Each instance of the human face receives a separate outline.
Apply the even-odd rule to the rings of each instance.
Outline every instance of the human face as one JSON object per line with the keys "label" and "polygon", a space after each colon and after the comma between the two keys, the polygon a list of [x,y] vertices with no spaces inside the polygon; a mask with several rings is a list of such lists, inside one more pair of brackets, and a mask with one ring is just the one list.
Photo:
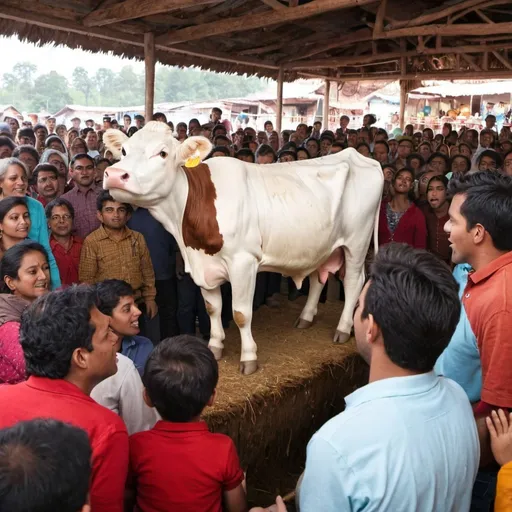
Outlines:
{"label": "human face", "polygon": [[264,126],[265,132],[266,130],[269,134],[270,133],[274,130],[273,125],[271,122],[266,122]]}
{"label": "human face", "polygon": [[503,170],[505,174],[509,175],[507,176],[512,176],[512,153],[506,156],[504,160]]}
{"label": "human face", "polygon": [[35,132],[36,137],[40,142],[44,142],[45,139],[48,133],[46,129],[42,127],[36,129]]}
{"label": "human face", "polygon": [[141,315],[141,311],[136,305],[133,296],[120,297],[118,304],[112,311],[110,324],[115,333],[122,337],[127,336],[135,336],[140,332],[139,325],[139,319]]}
{"label": "human face", "polygon": [[34,146],[35,145],[35,141],[30,137],[26,136],[20,136],[19,138],[18,136],[18,141],[19,145],[30,145]]}
{"label": "human face", "polygon": [[48,162],[49,164],[53,165],[57,168],[59,175],[65,179],[67,179],[67,169],[65,164],[63,160],[60,156],[56,154],[53,154],[49,157]]}
{"label": "human face", "polygon": [[370,157],[370,152],[368,147],[361,145],[363,146],[359,146],[357,150],[359,153],[366,157]]}
{"label": "human face", "polygon": [[431,153],[431,151],[430,147],[426,144],[419,146],[419,154],[426,160],[430,157]]}
{"label": "human face", "polygon": [[80,128],[80,123],[81,123],[80,119],[74,119],[72,122],[72,127],[77,130],[81,129]]}
{"label": "human face", "polygon": [[295,142],[297,145],[299,141],[299,135],[295,132],[293,132],[290,136],[289,141],[291,142]]}
{"label": "human face", "polygon": [[87,158],[82,158],[75,161],[74,166],[71,171],[72,177],[75,182],[78,186],[86,187],[90,187],[93,183],[96,175],[95,171],[95,167],[94,163]]}
{"label": "human face", "polygon": [[445,126],[443,126],[442,131],[442,135],[445,139],[448,136],[451,130],[451,127]]}
{"label": "human face", "polygon": [[450,156],[452,157],[459,154],[460,152],[460,150],[458,146],[452,146],[450,149]]}
{"label": "human face", "polygon": [[60,141],[55,141],[52,141],[49,146],[49,149],[53,149],[61,152],[62,153],[66,152],[65,151],[64,146]]}
{"label": "human face", "polygon": [[414,132],[414,128],[412,124],[411,126],[410,124],[405,127],[405,135],[412,137]]}
{"label": "human face", "polygon": [[480,142],[481,146],[485,148],[489,148],[491,145],[493,141],[493,137],[491,134],[487,133],[483,133],[480,137]]}
{"label": "human face", "polygon": [[430,162],[429,166],[429,170],[433,170],[434,171],[438,174],[444,174],[446,171],[446,164],[445,160],[441,157],[436,157]]}
{"label": "human face", "polygon": [[347,135],[347,145],[350,147],[355,147],[357,143],[357,134],[351,133]]}
{"label": "human face", "polygon": [[452,253],[452,260],[455,264],[464,263],[472,264],[472,256],[475,248],[474,239],[477,230],[481,229],[481,226],[477,225],[470,230],[467,229],[467,219],[462,215],[460,210],[466,198],[465,194],[456,194],[453,198],[449,210],[449,219],[445,225],[444,230],[449,236],[449,241],[451,245]]}
{"label": "human face", "polygon": [[321,140],[320,144],[321,152],[322,156],[329,154],[332,143],[330,139],[326,138],[325,138]]}
{"label": "human face", "polygon": [[12,196],[25,197],[28,185],[28,180],[24,169],[15,164],[9,166],[3,178],[0,182],[3,197],[8,197]]}
{"label": "human face", "polygon": [[46,257],[38,251],[29,251],[23,257],[16,278],[7,277],[3,278],[5,282],[14,295],[21,297],[30,302],[32,302],[49,291],[50,279],[50,274],[48,262]]}
{"label": "human face", "polygon": [[455,173],[455,172],[460,173],[464,173],[468,171],[467,167],[467,163],[463,157],[462,156],[458,156],[453,159],[451,167],[451,171]]}
{"label": "human face", "polygon": [[441,208],[446,204],[447,200],[447,192],[443,182],[434,180],[429,182],[427,193],[427,199],[431,208],[435,210]]}
{"label": "human face", "polygon": [[369,143],[369,132],[365,131],[360,131],[357,136],[357,142],[360,142]]}
{"label": "human face", "polygon": [[295,161],[295,160],[292,155],[288,154],[284,154],[279,158],[279,162],[291,162]]}
{"label": "human face", "polygon": [[50,171],[39,171],[37,177],[37,184],[36,184],[39,195],[43,197],[48,201],[55,199],[57,196],[59,188],[58,177],[56,177],[54,173]]}
{"label": "human face", "polygon": [[12,208],[5,216],[3,220],[0,224],[0,228],[4,236],[17,242],[25,239],[28,235],[31,225],[30,217],[26,205],[19,205]]}
{"label": "human face", "polygon": [[221,116],[220,112],[216,110],[212,110],[211,113],[210,117],[212,121],[212,122],[217,123],[220,121],[221,117]]}
{"label": "human face", "polygon": [[303,160],[307,160],[309,158],[305,151],[298,150],[297,153],[297,160],[299,161]]}
{"label": "human face", "polygon": [[489,156],[483,156],[480,160],[478,167],[479,171],[493,171],[497,169],[496,161],[491,157]]}
{"label": "human face", "polygon": [[398,157],[402,159],[404,159],[408,157],[412,152],[412,143],[408,141],[403,141],[399,143],[398,148]]}
{"label": "human face", "polygon": [[91,131],[89,132],[88,132],[85,140],[88,148],[90,150],[97,150],[98,144],[98,136],[95,131]]}
{"label": "human face", "polygon": [[496,122],[494,118],[493,117],[489,117],[485,119],[486,127],[486,128],[491,129],[494,127]]}
{"label": "human face", "polygon": [[414,183],[414,178],[410,172],[404,171],[406,172],[399,172],[395,180],[394,185],[395,192],[398,194],[402,194],[407,195],[412,188]]}
{"label": "human face", "polygon": [[52,210],[51,216],[48,222],[49,227],[52,233],[53,234],[62,237],[66,237],[70,235],[73,227],[73,219],[67,207],[65,206],[55,206]]}
{"label": "human face", "polygon": [[394,172],[393,168],[388,167],[384,167],[383,172],[384,176],[384,180],[388,182],[391,182],[393,178],[394,174]]}
{"label": "human face", "polygon": [[63,140],[64,140],[67,133],[67,131],[65,127],[59,127],[57,130],[57,135]]}
{"label": "human face", "polygon": [[272,164],[274,161],[273,155],[272,154],[268,154],[266,155],[261,155],[257,156],[257,163],[260,164]]}
{"label": "human face", "polygon": [[460,154],[468,157],[469,158],[471,158],[472,154],[471,149],[466,145],[460,145],[459,148],[459,152]]}
{"label": "human face", "polygon": [[95,182],[98,183],[102,183],[105,170],[109,166],[108,162],[103,161],[103,162],[98,163],[96,167],[96,171]]}
{"label": "human face", "polygon": [[349,123],[349,119],[346,117],[342,117],[340,120],[340,127],[344,130],[346,129]]}
{"label": "human face", "polygon": [[12,154],[13,150],[7,145],[5,145],[0,147],[0,159],[9,158],[13,155]]}
{"label": "human face", "polygon": [[434,136],[433,131],[429,129],[427,129],[423,131],[423,139],[429,142],[433,140]]}
{"label": "human face", "polygon": [[335,154],[341,151],[342,151],[343,148],[341,147],[332,145],[330,149],[329,154]]}
{"label": "human face", "polygon": [[418,191],[421,198],[425,198],[427,193],[427,186],[430,179],[436,175],[441,174],[443,174],[435,171],[429,171],[422,175],[419,180],[419,184]]}
{"label": "human face", "polygon": [[130,127],[131,123],[131,117],[129,116],[124,116],[123,119],[124,126],[127,130]]}
{"label": "human face", "polygon": [[9,118],[9,120],[8,122],[13,136],[16,136],[17,131],[19,128],[19,124],[17,120],[13,118]]}
{"label": "human face", "polygon": [[28,152],[24,151],[25,152],[20,153],[19,158],[26,166],[28,170],[30,176],[31,176],[34,169],[36,167],[38,163],[34,156]]}
{"label": "human face", "polygon": [[248,155],[241,155],[236,158],[238,159],[245,162],[249,163],[253,163],[253,159]]}
{"label": "human face", "polygon": [[269,140],[268,139],[266,132],[262,131],[259,131],[257,137],[257,139],[260,145],[261,144],[265,143]]}
{"label": "human face", "polygon": [[311,158],[315,158],[318,154],[318,143],[313,140],[311,140],[306,143],[306,148],[308,151],[311,157]]}
{"label": "human face", "polygon": [[71,154],[71,156],[74,156],[78,154],[87,153],[87,146],[81,141],[83,140],[74,140],[70,150]]}
{"label": "human face", "polygon": [[54,119],[49,119],[46,121],[46,125],[48,129],[49,133],[53,133],[55,129],[56,124],[56,120]]}
{"label": "human face", "polygon": [[279,146],[279,138],[277,134],[277,133],[274,132],[270,134],[269,139],[269,143],[274,150],[275,151],[277,151]]}
{"label": "human face", "polygon": [[441,144],[438,148],[438,152],[442,153],[448,156],[449,156],[449,149],[447,145],[445,144]]}
{"label": "human face", "polygon": [[367,291],[370,285],[370,281],[368,281],[361,292],[359,299],[356,304],[354,312],[354,330],[356,342],[356,346],[359,353],[369,365],[371,361],[371,345],[369,342],[369,323],[370,317],[365,319],[362,318],[362,313],[364,310]]}
{"label": "human face", "polygon": [[398,142],[395,140],[389,140],[388,143],[390,149],[390,153],[393,155],[395,155],[397,151],[398,146]]}
{"label": "human face", "polygon": [[130,217],[126,206],[122,203],[115,201],[107,201],[103,206],[101,212],[98,212],[98,218],[103,225],[107,228],[116,231],[123,230]]}

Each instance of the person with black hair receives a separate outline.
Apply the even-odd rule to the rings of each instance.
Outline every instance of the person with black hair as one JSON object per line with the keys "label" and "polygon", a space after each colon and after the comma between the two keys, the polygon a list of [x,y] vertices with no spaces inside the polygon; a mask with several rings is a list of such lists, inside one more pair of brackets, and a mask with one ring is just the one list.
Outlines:
{"label": "person with black hair", "polygon": [[255,155],[257,164],[273,164],[276,160],[276,155],[272,147],[267,144],[263,144],[258,147]]}
{"label": "person with black hair", "polygon": [[32,176],[37,194],[36,198],[44,207],[59,196],[59,173],[58,168],[51,164],[44,163],[36,166]]}
{"label": "person with black hair", "polygon": [[502,165],[502,159],[501,155],[497,152],[491,149],[488,149],[481,152],[477,158],[476,165],[479,171],[496,171],[501,169]]}
{"label": "person with black hair", "polygon": [[329,153],[330,154],[334,154],[339,152],[346,148],[345,147],[344,143],[343,143],[339,141],[335,141],[331,146]]}
{"label": "person with black hair", "polygon": [[[92,287],[75,285],[61,291],[51,292],[40,297],[23,312],[20,331],[20,339],[25,359],[28,381],[9,386],[0,386],[0,428],[11,427],[21,421],[31,420],[41,417],[50,418],[72,424],[87,431],[92,449],[92,472],[90,486],[90,504],[93,512],[123,512],[124,490],[128,467],[128,435],[122,419],[106,408],[96,403],[89,395],[94,387],[117,372],[116,358],[120,340],[110,329],[108,317],[99,312],[95,305],[96,295]],[[67,457],[72,457],[72,451],[62,453]]]}
{"label": "person with black hair", "polygon": [[244,485],[244,476],[233,441],[227,435],[210,433],[207,424],[201,420],[201,413],[205,407],[213,405],[218,381],[218,364],[210,350],[201,340],[189,335],[183,335],[164,340],[157,346],[147,361],[143,379],[145,387],[144,397],[148,405],[155,408],[163,419],[151,430],[130,436],[130,463],[132,478],[128,485],[135,492],[136,508],[142,512],[160,509],[163,503],[166,510],[193,511],[208,511],[246,512],[247,506]]}
{"label": "person with black hair", "polygon": [[291,149],[290,148],[286,149],[283,148],[278,154],[278,162],[292,162],[297,160],[297,153],[295,150]]}
{"label": "person with black hair", "polygon": [[213,147],[210,153],[207,158],[220,157],[230,157],[231,155],[230,150],[228,147],[224,146],[217,146]]}
{"label": "person with black hair", "polygon": [[[150,320],[156,316],[158,309],[155,300],[156,296],[155,277],[152,263],[147,245],[142,234],[128,228],[127,223],[130,217],[132,209],[131,205],[115,201],[108,191],[104,190],[99,195],[97,199],[97,216],[101,223],[100,227],[89,235],[84,241],[80,258],[79,273],[79,278],[82,283],[94,284],[109,279],[117,279],[125,281],[133,288],[135,299]],[[160,339],[154,339],[156,344]]]}
{"label": "person with black hair", "polygon": [[303,145],[310,155],[309,158],[315,158],[320,155],[320,140],[315,138],[310,138],[305,141]]}
{"label": "person with black hair", "polygon": [[235,154],[235,158],[236,158],[242,161],[250,163],[255,163],[255,156],[253,152],[248,148],[240,148]]}
{"label": "person with black hair", "polygon": [[373,158],[382,165],[389,163],[389,146],[387,142],[383,140],[379,140],[374,143],[373,154]]}
{"label": "person with black hair", "polygon": [[370,145],[364,142],[361,142],[357,144],[356,148],[357,152],[368,158],[372,157],[371,156]]}
{"label": "person with black hair", "polygon": [[13,384],[25,380],[25,362],[20,343],[19,335],[21,316],[24,310],[35,300],[49,291],[50,277],[47,253],[40,244],[28,240],[19,243],[6,251],[0,264],[0,275],[2,290],[0,297],[0,384]]}
{"label": "person with black hair", "polygon": [[316,156],[325,156],[329,154],[330,152],[331,147],[334,141],[334,137],[324,131],[320,138],[320,154]]}
{"label": "person with black hair", "polygon": [[12,139],[6,136],[0,136],[0,159],[9,158],[13,155],[12,154],[16,147],[16,145],[12,140]]}
{"label": "person with black hair", "polygon": [[30,183],[33,184],[33,172],[36,166],[38,165],[40,157],[37,151],[33,145],[20,145],[12,152],[12,157],[18,159],[24,163],[27,169],[28,178]]}
{"label": "person with black hair", "polygon": [[404,244],[391,244],[380,249],[372,266],[369,280],[363,289],[354,313],[354,330],[358,351],[370,366],[369,383],[346,397],[345,411],[331,419],[316,433],[308,444],[305,473],[299,491],[300,510],[330,512],[345,510],[376,510],[418,512],[469,510],[472,484],[477,474],[479,456],[478,433],[472,418],[470,402],[461,387],[451,380],[438,376],[432,371],[435,361],[448,344],[459,319],[460,307],[456,283],[448,267],[432,254],[412,248]]}
{"label": "person with black hair", "polygon": [[468,390],[472,389],[473,408],[480,438],[481,451],[479,480],[473,492],[475,510],[490,510],[495,490],[497,468],[493,464],[485,417],[498,408],[512,409],[512,376],[510,369],[512,362],[512,345],[510,335],[512,331],[512,284],[509,276],[512,271],[512,178],[496,172],[482,171],[452,179],[449,184],[449,192],[452,197],[446,229],[452,249],[452,261],[456,264],[468,264],[471,269],[462,296],[462,303],[468,326],[464,335],[453,339],[439,362],[445,375],[456,380]]}
{"label": "person with black hair", "polygon": [[87,432],[72,425],[51,419],[35,419],[30,421],[23,421],[11,427],[0,430],[0,506],[0,510],[15,512],[90,512],[88,492],[91,473],[91,456],[92,452]]}
{"label": "person with black hair", "polygon": [[426,166],[427,170],[435,172],[437,174],[445,174],[449,171],[450,167],[450,161],[449,157],[445,154],[438,151],[432,153],[426,162]]}
{"label": "person with black hair", "polygon": [[32,128],[22,128],[17,131],[16,137],[18,145],[30,145],[35,148],[36,139],[34,131]]}

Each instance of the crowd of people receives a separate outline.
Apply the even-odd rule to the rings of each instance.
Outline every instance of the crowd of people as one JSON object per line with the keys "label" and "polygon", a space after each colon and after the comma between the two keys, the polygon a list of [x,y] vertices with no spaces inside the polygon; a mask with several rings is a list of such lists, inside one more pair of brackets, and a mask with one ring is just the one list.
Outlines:
{"label": "crowd of people", "polygon": [[[175,240],[147,210],[116,201],[102,186],[104,170],[115,162],[102,140],[105,129],[120,129],[130,137],[145,125],[143,116],[124,116],[123,125],[106,116],[102,126],[75,118],[70,129],[50,118],[43,124],[20,126],[16,118],[0,126],[0,383],[0,510],[21,512],[214,511],[247,511],[245,475],[231,438],[210,432],[201,418],[202,410],[214,403],[219,375],[217,363],[207,347],[210,325],[200,290],[185,271]],[[473,130],[454,131],[448,123],[437,136],[428,128],[416,133],[411,125],[392,135],[373,126],[376,118],[367,114],[360,129],[349,128],[350,118],[342,116],[337,130],[323,130],[320,122],[277,133],[269,120],[261,132],[249,127],[234,130],[216,107],[205,125],[196,120],[174,126],[159,112],[152,119],[169,124],[178,140],[202,134],[213,142],[210,158],[231,157],[258,164],[315,159],[351,147],[382,165],[384,183],[378,230],[380,246],[354,314],[355,344],[370,367],[369,384],[346,397],[346,410],[326,423],[309,442],[305,470],[297,486],[297,506],[304,512],[349,510],[468,511],[512,510],[512,383],[508,371],[512,361],[511,324],[512,272],[512,136],[507,126],[498,133],[491,115],[480,134]],[[258,277],[253,306],[279,307],[282,275],[262,272]],[[223,324],[231,322],[229,282],[223,286]],[[288,299],[295,300],[309,285],[297,290],[288,282]],[[287,510],[281,498],[267,510]]]}

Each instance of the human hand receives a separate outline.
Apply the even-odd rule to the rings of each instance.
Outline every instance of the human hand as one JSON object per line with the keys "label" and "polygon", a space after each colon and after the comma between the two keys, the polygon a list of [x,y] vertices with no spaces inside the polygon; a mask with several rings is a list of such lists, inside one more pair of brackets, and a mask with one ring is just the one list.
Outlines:
{"label": "human hand", "polygon": [[491,441],[491,448],[496,461],[502,466],[512,460],[512,414],[506,414],[501,408],[497,412],[493,410],[490,416],[486,417],[487,426],[490,433]]}
{"label": "human hand", "polygon": [[249,512],[287,512],[287,509],[281,496],[276,497],[276,503],[267,508],[257,507],[252,508]]}
{"label": "human hand", "polygon": [[158,308],[156,302],[153,300],[147,300],[146,302],[145,300],[146,311],[146,315],[151,319],[152,319],[156,316],[158,312]]}

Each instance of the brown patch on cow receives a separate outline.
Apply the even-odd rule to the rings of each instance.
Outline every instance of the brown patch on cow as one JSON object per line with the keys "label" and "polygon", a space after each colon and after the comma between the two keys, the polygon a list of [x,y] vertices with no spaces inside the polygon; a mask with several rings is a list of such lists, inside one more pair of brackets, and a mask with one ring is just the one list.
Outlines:
{"label": "brown patch on cow", "polygon": [[215,201],[217,197],[215,188],[208,165],[202,163],[197,166],[192,168],[182,167],[185,173],[188,181],[189,188],[188,195],[183,218],[182,227],[183,239],[186,246],[198,250],[202,249],[207,255],[213,255],[219,252],[223,246],[223,238],[220,232],[216,214]]}
{"label": "brown patch on cow", "polygon": [[236,324],[239,328],[243,328],[245,326],[246,320],[245,316],[241,312],[237,311],[234,311],[233,317]]}
{"label": "brown patch on cow", "polygon": [[213,314],[215,310],[211,303],[210,303],[207,301],[205,301],[205,305],[207,313],[210,315],[212,315]]}

